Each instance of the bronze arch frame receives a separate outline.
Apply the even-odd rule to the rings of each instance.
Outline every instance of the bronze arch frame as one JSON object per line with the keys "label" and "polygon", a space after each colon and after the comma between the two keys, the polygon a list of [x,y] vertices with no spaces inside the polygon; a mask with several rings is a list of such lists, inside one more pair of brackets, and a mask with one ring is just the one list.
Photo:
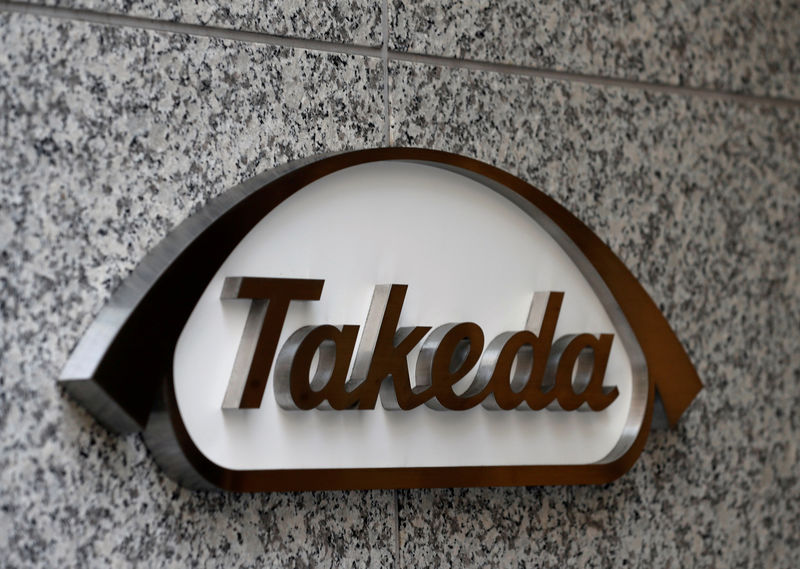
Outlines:
{"label": "bronze arch frame", "polygon": [[[523,180],[481,161],[446,152],[414,148],[375,148],[314,157],[282,166],[253,178],[219,196],[172,231],[139,265],[114,294],[72,353],[59,381],[106,426],[120,432],[144,431],[146,442],[165,471],[185,485],[194,488],[218,488],[235,491],[274,491],[383,488],[446,487],[609,483],[629,470],[642,451],[648,435],[657,393],[672,427],[703,386],[692,363],[661,312],[637,280],[601,239],[565,208]],[[515,203],[550,233],[572,258],[597,293],[618,329],[637,373],[647,384],[633,403],[637,413],[613,452],[599,463],[580,465],[277,470],[233,471],[214,464],[194,445],[178,412],[172,377],[172,356],[177,340],[194,306],[223,261],[253,227],[284,200],[317,179],[352,166],[386,160],[409,161],[444,168],[480,182]]]}

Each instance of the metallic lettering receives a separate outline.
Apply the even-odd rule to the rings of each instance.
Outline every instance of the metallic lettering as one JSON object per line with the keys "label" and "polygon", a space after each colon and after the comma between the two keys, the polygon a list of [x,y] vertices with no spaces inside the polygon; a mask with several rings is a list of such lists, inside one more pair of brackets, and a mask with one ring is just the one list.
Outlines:
{"label": "metallic lettering", "polygon": [[289,305],[292,300],[319,300],[324,282],[321,280],[241,277],[225,279],[220,299],[252,299],[251,307],[237,353],[228,387],[222,404],[222,408],[256,408],[260,407],[279,339],[285,320]]}
{"label": "metallic lettering", "polygon": [[[294,332],[280,349],[275,364],[274,394],[279,407],[288,410],[333,409],[374,409],[379,397],[386,410],[411,410],[423,404],[437,410],[466,410],[479,405],[491,410],[602,411],[618,397],[618,388],[603,385],[613,339],[612,334],[568,334],[553,341],[564,295],[560,292],[535,292],[524,330],[503,332],[493,339],[484,352],[484,334],[478,323],[468,322],[443,324],[430,332],[430,326],[398,327],[408,285],[376,285],[357,350],[358,325],[305,326]],[[259,407],[291,300],[319,300],[324,280],[241,277],[225,279],[222,298],[252,298],[252,303],[222,408]],[[413,385],[409,369],[408,354],[425,338],[416,362]],[[476,375],[464,390],[453,389],[478,364]],[[349,379],[347,373],[355,352],[355,359]]]}

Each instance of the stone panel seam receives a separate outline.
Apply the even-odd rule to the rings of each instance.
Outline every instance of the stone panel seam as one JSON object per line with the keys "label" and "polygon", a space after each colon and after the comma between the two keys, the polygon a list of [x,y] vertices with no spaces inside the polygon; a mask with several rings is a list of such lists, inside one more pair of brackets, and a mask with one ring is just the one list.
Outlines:
{"label": "stone panel seam", "polygon": [[400,569],[402,568],[401,547],[399,512],[399,492],[396,488],[393,492],[393,498],[394,507],[393,516],[394,534],[395,562],[394,566]]}
{"label": "stone panel seam", "polygon": [[78,9],[44,6],[33,4],[0,1],[0,11],[29,14],[117,27],[127,27],[154,31],[224,39],[250,43],[262,44],[315,51],[378,58],[382,57],[382,48],[362,45],[275,35],[262,32],[257,32],[152,19],[148,18]]}
{"label": "stone panel seam", "polygon": [[381,54],[383,70],[384,84],[384,100],[385,122],[385,146],[392,146],[391,133],[391,107],[389,81],[389,33],[388,10],[388,0],[383,0],[382,5],[382,15],[381,19],[382,27],[382,41]]}
{"label": "stone panel seam", "polygon": [[705,88],[635,80],[531,67],[527,66],[467,59],[461,59],[410,52],[390,51],[389,58],[393,61],[422,64],[433,66],[463,69],[509,75],[513,75],[587,84],[604,87],[613,87],[648,91],[652,92],[712,99],[727,100],[749,105],[762,105],[784,107],[800,107],[800,100],[796,99],[746,94]]}
{"label": "stone panel seam", "polygon": [[[128,27],[163,32],[208,37],[283,47],[382,59],[384,63],[384,88],[386,121],[390,120],[389,112],[391,107],[388,95],[389,62],[402,62],[545,79],[593,85],[603,87],[643,90],[651,92],[736,102],[740,104],[800,108],[800,99],[785,98],[763,95],[754,95],[699,87],[676,85],[532,67],[528,66],[390,50],[386,41],[388,30],[384,29],[384,43],[380,47],[276,35],[265,33],[168,21],[88,10],[56,7],[0,0],[0,11],[32,14],[49,17],[120,27]],[[389,19],[384,7],[384,19]]]}

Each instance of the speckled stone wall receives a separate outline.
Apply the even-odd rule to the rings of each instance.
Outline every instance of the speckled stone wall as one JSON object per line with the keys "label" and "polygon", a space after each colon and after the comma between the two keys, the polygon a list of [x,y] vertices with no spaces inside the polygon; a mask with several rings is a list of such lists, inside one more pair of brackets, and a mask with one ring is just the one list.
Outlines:
{"label": "speckled stone wall", "polygon": [[[222,2],[177,0],[57,0],[0,2],[0,566],[7,567],[747,567],[800,567],[800,67],[800,6],[795,2],[656,2],[652,3],[419,1]],[[654,432],[633,471],[604,487],[469,489],[237,495],[185,491],[161,473],[138,436],[119,437],[105,431],[55,384],[69,352],[115,287],[157,241],[211,197],[264,169],[319,152],[389,144],[432,147],[474,156],[520,176],[561,201],[598,233],[639,277],[685,344],[706,386],[674,431]]]}

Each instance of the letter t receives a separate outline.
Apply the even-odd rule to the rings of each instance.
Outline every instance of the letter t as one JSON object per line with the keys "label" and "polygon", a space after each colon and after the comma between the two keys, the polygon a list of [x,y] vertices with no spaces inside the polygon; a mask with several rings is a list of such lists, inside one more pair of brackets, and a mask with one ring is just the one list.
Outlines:
{"label": "letter t", "polygon": [[250,308],[222,406],[223,409],[260,407],[290,302],[294,300],[319,300],[325,280],[240,277],[227,277],[224,282],[220,299],[253,299]]}

